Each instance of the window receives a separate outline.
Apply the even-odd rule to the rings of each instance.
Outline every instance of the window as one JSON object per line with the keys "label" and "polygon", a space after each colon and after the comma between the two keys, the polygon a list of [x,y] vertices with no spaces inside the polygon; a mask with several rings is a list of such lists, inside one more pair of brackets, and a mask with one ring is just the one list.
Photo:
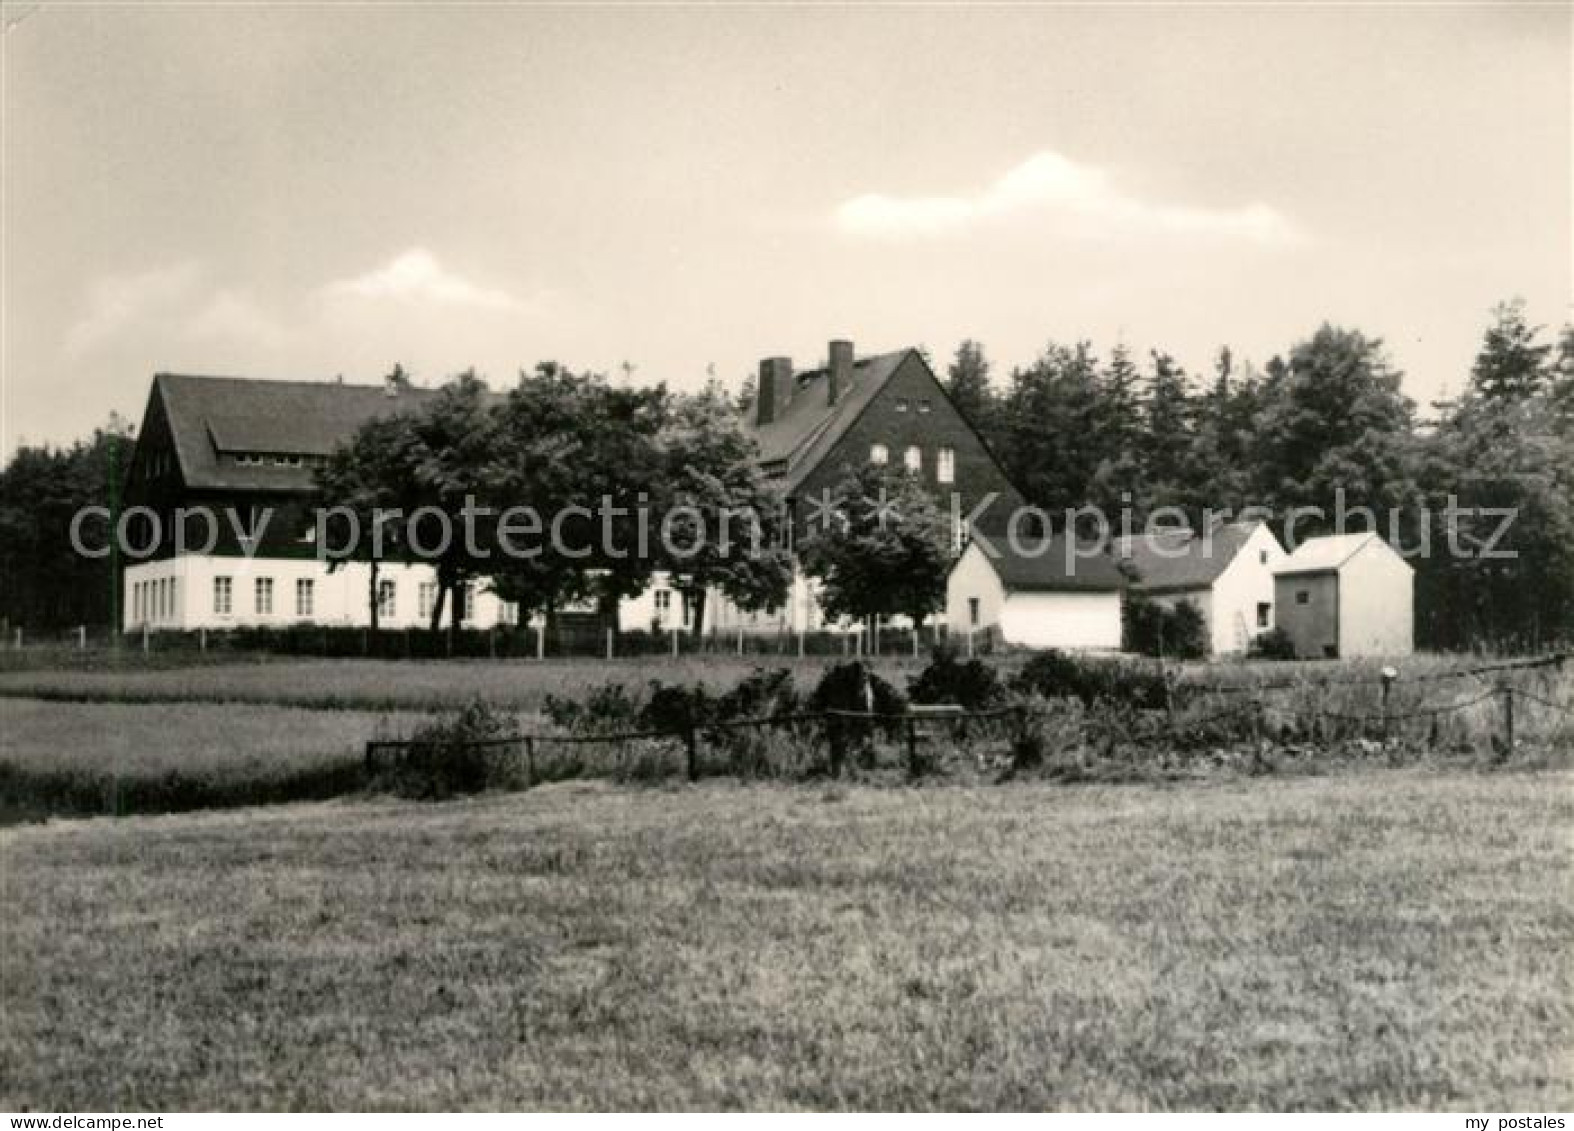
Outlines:
{"label": "window", "polygon": [[295,613],[297,617],[308,618],[314,615],[314,581],[310,579],[298,579],[295,584]]}
{"label": "window", "polygon": [[453,594],[453,600],[457,603],[460,622],[471,622],[474,618],[474,583],[466,582],[455,587]]}
{"label": "window", "polygon": [[922,451],[917,445],[911,445],[904,452],[904,464],[907,470],[916,473],[922,471]]}
{"label": "window", "polygon": [[888,463],[889,455],[888,449],[885,444],[876,443],[871,446],[870,451],[870,463],[877,466],[883,466]]}
{"label": "window", "polygon": [[228,576],[215,576],[214,581],[214,588],[213,597],[214,605],[213,610],[216,615],[225,616],[232,615],[232,579]]}
{"label": "window", "polygon": [[260,615],[271,615],[273,611],[273,578],[256,578],[255,583],[255,614]]}
{"label": "window", "polygon": [[657,613],[664,618],[666,614],[670,609],[672,595],[670,590],[663,589],[655,590],[654,599],[654,603]]}
{"label": "window", "polygon": [[1256,622],[1258,628],[1265,628],[1269,627],[1271,618],[1271,604],[1266,602],[1259,602],[1256,607]]}
{"label": "window", "polygon": [[969,622],[970,626],[975,628],[978,627],[980,619],[980,601],[978,597],[968,597]]}
{"label": "window", "polygon": [[397,608],[397,586],[395,581],[385,579],[378,582],[378,609],[379,617],[393,618],[396,614]]}
{"label": "window", "polygon": [[501,602],[500,617],[502,623],[512,626],[519,623],[519,606],[517,602],[509,601]]}
{"label": "window", "polygon": [[1259,550],[1259,563],[1263,565],[1268,564],[1269,555],[1267,549]]}
{"label": "window", "polygon": [[937,452],[937,481],[943,484],[950,484],[954,482],[955,468],[955,454],[953,448],[943,447]]}
{"label": "window", "polygon": [[436,582],[421,582],[418,586],[418,616],[424,620],[429,620],[435,607],[437,587]]}
{"label": "window", "polygon": [[921,414],[926,414],[932,412],[932,402],[928,399],[919,400],[917,411]]}
{"label": "window", "polygon": [[1302,589],[1296,591],[1296,604],[1302,606],[1309,605],[1311,600],[1310,590]]}
{"label": "window", "polygon": [[905,413],[909,411],[909,401],[904,398],[898,398],[895,403],[895,411],[899,413]]}

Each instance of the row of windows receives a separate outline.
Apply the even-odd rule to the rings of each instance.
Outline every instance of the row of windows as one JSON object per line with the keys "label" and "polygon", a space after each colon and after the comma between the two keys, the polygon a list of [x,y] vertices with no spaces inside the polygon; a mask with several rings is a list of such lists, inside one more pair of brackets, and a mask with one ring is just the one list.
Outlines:
{"label": "row of windows", "polygon": [[328,460],[324,456],[280,453],[271,454],[242,452],[233,454],[234,464],[241,466],[261,466],[268,465],[295,468],[324,466]]}
{"label": "row of windows", "polygon": [[932,401],[926,398],[911,403],[905,398],[898,398],[895,403],[895,410],[899,413],[905,413],[913,409],[919,414],[926,414],[932,411]]}
{"label": "row of windows", "polygon": [[[948,484],[954,482],[955,472],[955,454],[953,448],[943,447],[936,452],[936,478],[939,483]],[[922,472],[924,462],[923,451],[918,445],[910,445],[905,449],[903,461],[906,469],[916,474]],[[890,453],[886,445],[877,442],[871,446],[869,459],[871,463],[880,466],[888,465]]]}
{"label": "row of windows", "polygon": [[[225,616],[234,615],[234,580],[228,576],[218,576],[214,578],[213,610],[216,615]],[[274,614],[274,579],[264,577],[253,580],[253,611],[255,615],[265,616]],[[312,617],[315,612],[315,582],[311,579],[296,579],[294,588],[295,600],[294,615],[301,618]],[[377,596],[379,617],[392,619],[398,615],[398,583],[392,579],[383,579],[378,582]],[[436,604],[437,588],[436,582],[420,582],[417,587],[418,616],[424,620],[430,617]],[[462,587],[462,620],[470,620],[473,616],[474,587],[468,584]],[[505,602],[502,609],[503,623],[517,623],[517,604]]]}
{"label": "row of windows", "polygon": [[132,623],[140,623],[171,618],[175,615],[176,597],[176,579],[172,577],[134,583],[132,590]]}

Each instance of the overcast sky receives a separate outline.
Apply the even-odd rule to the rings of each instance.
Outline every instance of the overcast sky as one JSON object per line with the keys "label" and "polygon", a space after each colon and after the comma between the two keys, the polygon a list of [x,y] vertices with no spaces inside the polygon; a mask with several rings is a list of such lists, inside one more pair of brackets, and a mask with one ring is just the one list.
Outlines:
{"label": "overcast sky", "polygon": [[861,354],[923,343],[942,364],[964,336],[983,340],[1000,377],[1054,339],[1169,349],[1192,371],[1206,371],[1220,342],[1259,364],[1330,320],[1383,337],[1417,401],[1459,390],[1492,304],[1521,294],[1540,323],[1571,317],[1571,21],[1570,6],[974,8],[40,7],[6,4],[3,72],[4,442],[73,439],[116,411],[139,419],[154,371],[376,380],[398,360],[427,382],[473,365],[498,386],[543,358],[693,387],[708,371],[735,383],[769,353],[818,362],[830,337],[852,337]]}

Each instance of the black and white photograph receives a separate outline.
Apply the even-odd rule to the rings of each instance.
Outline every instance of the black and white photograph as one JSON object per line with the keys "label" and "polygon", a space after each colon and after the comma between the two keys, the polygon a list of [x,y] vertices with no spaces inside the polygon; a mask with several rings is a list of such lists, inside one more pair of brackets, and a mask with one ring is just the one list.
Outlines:
{"label": "black and white photograph", "polygon": [[1453,1131],[1567,1131],[1574,1108],[1574,4],[1555,2],[760,3],[4,1],[0,74],[0,1104],[13,1128],[160,1130],[245,1113],[882,1112],[1420,1114]]}

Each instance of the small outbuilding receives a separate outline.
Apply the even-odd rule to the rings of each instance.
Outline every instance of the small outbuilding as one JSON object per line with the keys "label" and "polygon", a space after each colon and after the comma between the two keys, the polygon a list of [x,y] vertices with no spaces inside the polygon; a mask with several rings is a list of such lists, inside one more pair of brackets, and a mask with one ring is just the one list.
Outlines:
{"label": "small outbuilding", "polygon": [[1376,533],[1319,536],[1303,542],[1274,569],[1276,624],[1290,637],[1300,658],[1322,658],[1409,655],[1413,650],[1413,568]]}
{"label": "small outbuilding", "polygon": [[1106,552],[1056,538],[1013,548],[1006,539],[972,542],[957,560],[948,579],[946,616],[950,633],[956,637],[993,629],[1007,643],[1031,647],[1117,650],[1121,644],[1121,601],[1125,578]]}
{"label": "small outbuilding", "polygon": [[1189,529],[1154,531],[1118,540],[1117,553],[1131,580],[1130,593],[1139,594],[1169,608],[1185,601],[1195,605],[1206,622],[1210,652],[1216,656],[1246,652],[1254,638],[1272,627],[1275,595],[1274,569],[1287,555],[1265,521],[1221,523],[1199,532]]}

